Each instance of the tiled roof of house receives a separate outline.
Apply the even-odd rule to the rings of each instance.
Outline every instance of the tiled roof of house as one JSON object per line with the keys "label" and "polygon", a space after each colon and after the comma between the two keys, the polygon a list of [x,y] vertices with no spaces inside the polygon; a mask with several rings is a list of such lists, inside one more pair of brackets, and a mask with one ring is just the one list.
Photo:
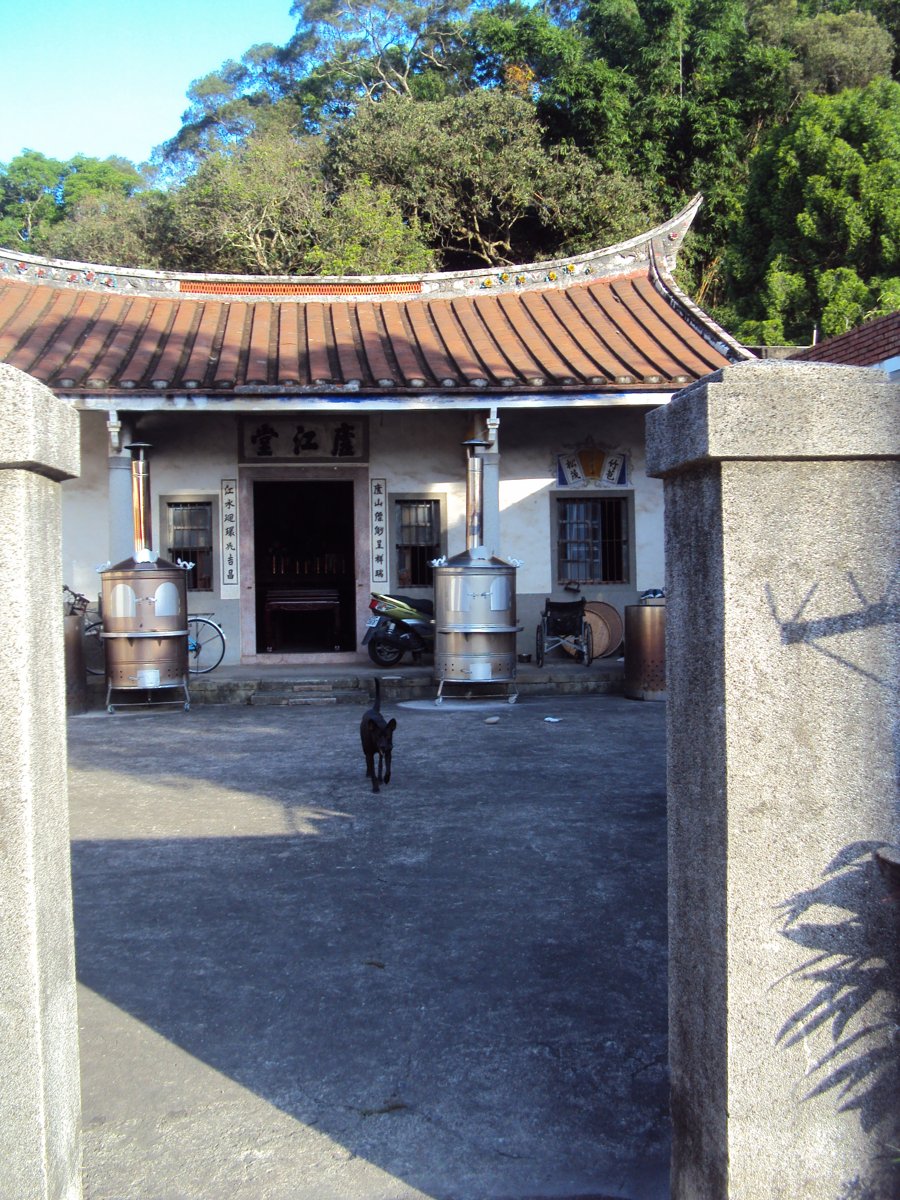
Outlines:
{"label": "tiled roof of house", "polygon": [[854,366],[869,366],[878,365],[900,356],[900,310],[870,321],[845,333],[791,355],[791,360],[828,362]]}
{"label": "tiled roof of house", "polygon": [[591,254],[505,271],[333,279],[313,279],[191,275],[86,266],[0,252],[0,360],[28,372],[55,390],[67,393],[176,392],[279,394],[445,390],[557,391],[568,388],[603,390],[677,389],[736,359],[750,356],[677,289],[670,276],[677,252],[700,198],[681,214],[639,238]]}

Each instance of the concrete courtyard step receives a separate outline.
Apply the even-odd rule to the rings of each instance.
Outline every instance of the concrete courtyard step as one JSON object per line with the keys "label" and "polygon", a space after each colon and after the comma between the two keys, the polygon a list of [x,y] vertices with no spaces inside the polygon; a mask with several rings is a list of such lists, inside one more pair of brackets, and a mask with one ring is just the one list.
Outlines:
{"label": "concrete courtyard step", "polygon": [[351,704],[363,704],[369,699],[369,692],[365,682],[355,678],[343,679],[310,679],[289,683],[282,681],[259,681],[249,698],[249,703],[255,707],[264,706],[297,706]]}
{"label": "concrete courtyard step", "polygon": [[[252,666],[226,666],[207,674],[189,677],[189,686],[192,704],[271,706],[366,705],[374,695],[374,678],[380,678],[383,702],[388,704],[414,700],[435,700],[438,687],[430,667],[400,667],[380,671],[366,664],[350,664],[339,669],[316,667],[281,668],[274,671]],[[623,664],[621,658],[597,660],[587,669],[566,659],[550,657],[542,669],[532,664],[519,664],[514,689],[520,696],[541,696],[575,694],[623,693]],[[87,699],[89,708],[102,708],[105,704],[105,680],[94,676],[88,678]],[[461,684],[448,684],[444,692],[445,699],[456,698],[465,690]]]}

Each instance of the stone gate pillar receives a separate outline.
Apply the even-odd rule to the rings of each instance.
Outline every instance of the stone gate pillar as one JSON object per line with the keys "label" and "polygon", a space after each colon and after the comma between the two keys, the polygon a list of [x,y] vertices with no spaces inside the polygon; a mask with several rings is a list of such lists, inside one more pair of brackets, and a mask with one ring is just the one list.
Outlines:
{"label": "stone gate pillar", "polygon": [[73,1200],[80,1196],[80,1098],[67,802],[60,515],[60,481],[79,472],[79,423],[77,414],[32,377],[0,364],[0,732],[0,1121],[0,1197],[4,1200]]}
{"label": "stone gate pillar", "polygon": [[897,801],[898,689],[900,388],[876,372],[817,364],[749,362],[723,370],[683,392],[648,418],[648,472],[665,480],[670,910],[670,1051],[673,1133],[672,1200],[896,1200],[900,1193],[898,922],[899,902],[875,864],[877,848],[900,841]]}

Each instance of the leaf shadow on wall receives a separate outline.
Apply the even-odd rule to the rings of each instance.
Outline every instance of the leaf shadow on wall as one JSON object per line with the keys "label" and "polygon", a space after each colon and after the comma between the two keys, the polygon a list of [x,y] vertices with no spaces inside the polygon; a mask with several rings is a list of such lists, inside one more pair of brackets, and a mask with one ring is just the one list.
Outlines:
{"label": "leaf shadow on wall", "polygon": [[791,618],[785,619],[779,616],[778,607],[771,584],[764,585],[769,610],[779,629],[781,644],[787,646],[804,644],[894,695],[900,694],[896,678],[876,674],[825,642],[834,637],[900,623],[900,569],[896,569],[888,581],[883,594],[877,601],[871,601],[851,571],[846,573],[849,590],[858,602],[858,608],[811,619],[804,615],[819,588],[817,583],[810,587]]}
{"label": "leaf shadow on wall", "polygon": [[[900,945],[900,899],[892,893],[876,861],[875,852],[885,844],[877,842],[858,842],[847,845],[825,868],[821,884],[796,894],[781,904],[782,935],[813,954],[787,977],[810,987],[813,996],[784,1023],[775,1040],[784,1048],[795,1046],[824,1028],[829,1029],[833,1045],[806,1069],[806,1086],[800,1097],[805,1101],[834,1092],[839,1112],[856,1112],[864,1132],[873,1134],[883,1148],[883,1169],[900,1189],[900,1165],[891,1162],[892,1148],[900,1144],[900,1115],[896,1101],[900,1090]],[[819,907],[834,917],[821,922],[813,915]]]}

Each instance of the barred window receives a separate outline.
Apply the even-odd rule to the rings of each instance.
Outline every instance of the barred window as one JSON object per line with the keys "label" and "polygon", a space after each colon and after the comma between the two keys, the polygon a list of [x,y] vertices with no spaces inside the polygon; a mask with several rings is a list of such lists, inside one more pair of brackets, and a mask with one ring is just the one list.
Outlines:
{"label": "barred window", "polygon": [[623,497],[558,499],[558,583],[619,584],[628,582],[628,522],[627,499]]}
{"label": "barred window", "polygon": [[433,581],[433,571],[428,562],[440,556],[440,516],[438,500],[396,500],[394,508],[394,526],[395,558],[398,586],[431,586]]}
{"label": "barred window", "polygon": [[187,589],[197,591],[212,591],[213,582],[212,504],[208,502],[168,502],[167,507],[168,547],[168,557],[174,562],[179,559],[195,563],[187,575]]}

